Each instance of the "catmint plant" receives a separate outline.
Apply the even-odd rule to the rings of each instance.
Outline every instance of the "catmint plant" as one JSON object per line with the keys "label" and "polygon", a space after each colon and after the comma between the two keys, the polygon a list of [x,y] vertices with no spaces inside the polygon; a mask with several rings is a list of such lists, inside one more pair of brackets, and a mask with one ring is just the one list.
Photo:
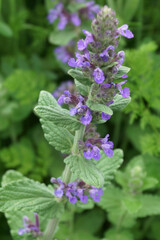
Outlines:
{"label": "catmint plant", "polygon": [[[24,228],[17,229],[17,235],[30,234],[34,238],[50,240],[54,237],[59,223],[66,206],[70,205],[82,204],[87,205],[90,200],[94,204],[100,202],[103,195],[103,190],[107,188],[107,183],[112,179],[115,172],[120,166],[122,162],[122,150],[118,149],[114,150],[114,145],[108,133],[104,138],[100,136],[96,129],[96,125],[104,123],[109,120],[115,111],[123,109],[130,101],[130,90],[126,87],[122,87],[127,81],[126,79],[129,68],[122,66],[124,59],[124,51],[116,51],[121,37],[132,38],[133,36],[127,25],[119,26],[113,10],[105,6],[98,12],[97,17],[92,20],[92,31],[89,32],[83,29],[84,39],[80,39],[77,44],[78,50],[75,54],[75,58],[70,58],[68,63],[71,68],[68,73],[74,78],[74,83],[70,81],[64,83],[52,94],[43,90],[40,94],[38,104],[35,108],[35,112],[40,118],[45,137],[52,146],[66,156],[64,162],[66,166],[61,176],[57,178],[52,177],[49,186],[36,182],[16,173],[11,172],[6,175],[4,179],[4,185],[1,191],[0,200],[0,210],[4,212],[15,210],[19,210],[35,212],[35,223],[31,222],[28,217],[24,217]],[[61,3],[53,10],[58,15],[49,16],[50,21],[54,21],[56,17],[60,17],[60,26],[64,28],[66,24],[73,20],[64,10],[63,4]],[[45,219],[45,224],[39,223],[38,214]]]}

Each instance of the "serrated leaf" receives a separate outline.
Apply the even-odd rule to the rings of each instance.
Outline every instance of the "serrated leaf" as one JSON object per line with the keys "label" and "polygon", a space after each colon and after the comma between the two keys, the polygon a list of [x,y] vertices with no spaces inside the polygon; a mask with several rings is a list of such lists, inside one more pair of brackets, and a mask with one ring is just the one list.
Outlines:
{"label": "serrated leaf", "polygon": [[89,99],[86,103],[91,110],[96,111],[107,113],[107,114],[112,115],[113,113],[112,109],[104,104],[97,103],[90,100]]}
{"label": "serrated leaf", "polygon": [[88,96],[89,94],[90,87],[89,89],[89,87],[84,85],[77,80],[75,78],[74,82],[75,80],[75,84],[77,89],[80,93],[80,94],[84,96]]}
{"label": "serrated leaf", "polygon": [[115,75],[115,79],[119,79],[120,78],[125,74],[127,74],[130,70],[130,68],[123,66],[122,65],[119,69],[118,73]]}
{"label": "serrated leaf", "polygon": [[61,109],[60,105],[58,104],[56,100],[52,94],[46,91],[41,91],[39,97],[38,101],[38,105],[47,106],[55,106],[57,108]]}
{"label": "serrated leaf", "polygon": [[69,75],[73,77],[73,78],[77,80],[84,85],[86,85],[90,86],[91,84],[89,79],[84,76],[82,71],[73,69],[70,69],[68,72]]}
{"label": "serrated leaf", "polygon": [[36,212],[43,216],[47,218],[53,218],[57,215],[61,213],[63,211],[63,207],[60,203],[56,202],[53,191],[52,191],[44,184],[39,183],[29,179],[25,180],[19,180],[6,185],[5,187],[0,190],[0,211],[4,212],[13,211],[27,210],[32,212]]}
{"label": "serrated leaf", "polygon": [[38,116],[44,120],[45,122],[45,120],[53,122],[55,125],[66,128],[70,130],[70,129],[74,130],[78,130],[79,129],[81,125],[80,121],[77,120],[76,117],[70,115],[69,111],[65,109],[61,109],[61,110],[54,107],[42,106],[40,105],[35,107],[34,110]]}
{"label": "serrated leaf", "polygon": [[77,34],[75,30],[74,32],[72,29],[65,28],[63,31],[57,30],[56,30],[52,32],[51,33],[49,36],[49,41],[51,44],[60,45],[64,45],[64,46],[68,44],[71,40],[75,38]]}
{"label": "serrated leaf", "polygon": [[93,161],[94,160],[88,160],[81,156],[73,155],[72,155],[68,157],[63,161],[70,167],[70,169],[75,176],[75,177],[79,177],[81,179],[85,182],[91,185],[93,185],[97,187],[102,187],[102,186],[104,183],[104,179],[102,174],[96,166]]}
{"label": "serrated leaf", "polygon": [[124,196],[123,203],[123,204],[129,213],[130,214],[135,214],[139,211],[142,206],[142,204],[140,200],[135,197],[131,196],[125,198]]}
{"label": "serrated leaf", "polygon": [[43,91],[40,94],[38,105],[34,108],[34,110],[38,116],[42,119],[43,119],[43,123],[45,121],[50,122],[60,127],[63,127],[69,129],[75,130],[79,129],[81,125],[80,121],[77,120],[75,116],[70,116],[70,115],[69,111],[60,107],[57,102],[51,94],[47,92]]}
{"label": "serrated leaf", "polygon": [[119,167],[120,167],[123,162],[123,151],[120,149],[115,149],[114,152],[113,157],[108,157],[103,151],[101,154],[101,159],[98,161],[96,161],[96,165],[101,172],[102,172],[106,183],[112,179],[113,179],[114,175],[114,174]]}
{"label": "serrated leaf", "polygon": [[19,180],[25,179],[27,177],[24,177],[21,173],[14,170],[9,170],[3,175],[1,185],[2,183],[2,187],[4,187],[8,184],[10,184],[12,182]]}
{"label": "serrated leaf", "polygon": [[122,97],[120,94],[117,94],[114,98],[114,103],[111,104],[110,107],[113,111],[119,111],[125,108],[131,101],[131,97],[127,98]]}
{"label": "serrated leaf", "polygon": [[63,153],[68,154],[72,151],[71,150],[73,143],[74,138],[73,136],[68,130],[57,126],[50,121],[44,120],[42,119],[40,120],[41,122],[44,133],[45,138],[46,138],[50,145],[54,146],[56,150],[58,150],[62,152]]}
{"label": "serrated leaf", "polygon": [[160,196],[151,195],[147,194],[144,194],[139,197],[139,198],[141,202],[142,206],[136,214],[136,217],[143,217],[155,215],[159,215],[160,213]]}

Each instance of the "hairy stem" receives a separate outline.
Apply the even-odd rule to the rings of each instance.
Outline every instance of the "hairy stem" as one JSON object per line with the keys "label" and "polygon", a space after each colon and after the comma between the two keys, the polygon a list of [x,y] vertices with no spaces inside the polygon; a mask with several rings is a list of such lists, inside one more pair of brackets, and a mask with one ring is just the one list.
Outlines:
{"label": "hairy stem", "polygon": [[[48,224],[44,233],[43,240],[52,240],[54,236],[58,225],[60,220],[59,218],[56,218],[49,220]],[[82,125],[80,129],[75,132],[74,142],[73,144],[72,153],[73,155],[78,153],[78,144],[79,140],[83,139],[84,132],[85,130],[85,126]],[[63,182],[68,183],[70,182],[71,176],[71,172],[68,166],[66,164],[66,166],[63,173],[62,180]]]}

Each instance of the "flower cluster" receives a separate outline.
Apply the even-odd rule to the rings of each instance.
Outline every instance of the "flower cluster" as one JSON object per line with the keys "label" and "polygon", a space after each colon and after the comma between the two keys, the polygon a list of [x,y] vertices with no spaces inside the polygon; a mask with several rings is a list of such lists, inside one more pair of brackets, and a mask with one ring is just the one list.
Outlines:
{"label": "flower cluster", "polygon": [[88,138],[85,142],[81,141],[79,142],[79,146],[80,150],[83,150],[83,155],[86,159],[90,159],[92,158],[96,160],[100,160],[101,157],[100,150],[104,150],[103,151],[108,157],[112,157],[113,155],[113,147],[114,145],[112,141],[109,141],[109,134],[107,134],[105,138],[99,138],[98,134],[94,134],[96,135],[91,138]]}
{"label": "flower cluster", "polygon": [[59,60],[63,63],[67,63],[69,59],[73,57],[74,54],[72,53],[74,53],[75,43],[74,41],[70,41],[66,46],[60,46],[54,49],[54,52],[58,60]]}
{"label": "flower cluster", "polygon": [[89,198],[89,195],[95,202],[99,202],[103,193],[103,192],[102,188],[97,188],[93,186],[89,185],[82,181],[78,181],[72,182],[67,184],[63,182],[60,178],[51,178],[51,183],[53,183],[55,185],[54,190],[55,188],[54,193],[57,198],[67,197],[69,200],[71,204],[75,204],[79,199],[82,203],[87,203]]}
{"label": "flower cluster", "polygon": [[63,94],[65,90],[67,90],[71,93],[73,94],[75,91],[75,86],[73,82],[69,80],[65,82],[61,82],[63,83],[51,94],[57,99]]}
{"label": "flower cluster", "polygon": [[76,115],[80,117],[80,120],[82,124],[87,125],[92,121],[92,118],[91,111],[87,105],[85,103],[85,98],[80,95],[76,95],[72,94],[67,90],[65,90],[63,94],[59,97],[58,102],[59,105],[65,104],[69,104],[68,105],[73,107],[71,108],[70,109],[70,114],[71,116]]}
{"label": "flower cluster", "polygon": [[41,235],[42,235],[42,233],[39,228],[39,218],[37,213],[34,213],[35,221],[35,223],[34,223],[26,216],[23,217],[23,220],[24,228],[20,228],[18,232],[19,235],[22,235],[28,233],[28,234],[32,234],[33,237],[37,237]]}
{"label": "flower cluster", "polygon": [[114,11],[106,6],[97,14],[97,18],[92,21],[92,33],[85,30],[82,31],[86,36],[84,40],[83,39],[79,40],[77,44],[79,52],[75,53],[77,59],[71,58],[68,63],[70,67],[79,67],[83,73],[83,75],[89,79],[91,83],[98,84],[92,89],[91,98],[97,102],[104,102],[109,106],[113,101],[113,97],[119,92],[124,98],[128,98],[130,94],[130,90],[126,87],[122,90],[122,85],[128,81],[116,82],[112,82],[116,79],[121,78],[126,78],[127,76],[125,73],[123,76],[117,77],[117,74],[124,61],[125,56],[124,51],[119,51],[117,54],[115,50],[118,45],[120,35],[121,35],[127,38],[132,38],[133,36],[132,32],[128,29],[128,25],[124,25],[118,28],[118,21],[115,17]]}
{"label": "flower cluster", "polygon": [[54,8],[49,10],[49,13],[47,17],[50,24],[51,24],[57,19],[59,19],[58,28],[59,30],[63,30],[66,26],[68,24],[74,24],[72,25],[77,26],[81,25],[81,18],[79,17],[93,19],[95,15],[100,9],[98,5],[95,5],[94,1],[90,1],[88,2],[84,0],[76,0],[77,3],[81,3],[82,5],[82,7],[76,12],[70,13],[67,9],[62,2],[58,3]]}

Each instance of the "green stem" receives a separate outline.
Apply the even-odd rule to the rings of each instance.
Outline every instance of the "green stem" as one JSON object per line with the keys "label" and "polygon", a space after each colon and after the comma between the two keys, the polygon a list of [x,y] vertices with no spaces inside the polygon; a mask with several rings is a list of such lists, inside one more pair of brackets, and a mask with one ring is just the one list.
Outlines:
{"label": "green stem", "polygon": [[119,232],[121,228],[121,226],[123,222],[126,217],[127,213],[127,211],[124,211],[119,220],[117,226],[117,232]]}
{"label": "green stem", "polygon": [[[56,218],[49,220],[48,224],[44,233],[43,240],[52,240],[54,236],[58,225],[60,220],[59,218]],[[85,130],[85,126],[82,125],[80,129],[75,132],[74,143],[73,142],[72,154],[77,154],[78,152],[78,144],[79,140],[83,139],[84,132]],[[62,181],[66,183],[69,183],[71,176],[71,172],[68,166],[66,164],[66,166],[63,173]]]}

